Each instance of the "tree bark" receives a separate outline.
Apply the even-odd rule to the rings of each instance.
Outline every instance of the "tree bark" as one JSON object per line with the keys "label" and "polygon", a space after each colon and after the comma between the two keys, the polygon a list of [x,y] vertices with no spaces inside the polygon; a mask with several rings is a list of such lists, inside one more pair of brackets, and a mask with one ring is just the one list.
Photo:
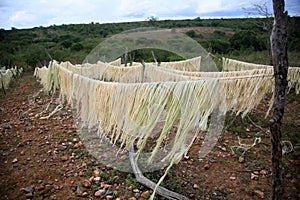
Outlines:
{"label": "tree bark", "polygon": [[287,12],[284,11],[284,0],[273,0],[274,22],[270,40],[271,40],[271,46],[273,65],[275,81],[275,91],[274,102],[272,106],[272,115],[270,121],[271,140],[272,148],[272,200],[279,200],[283,199],[284,187],[284,172],[282,160],[282,147],[281,143],[282,135],[282,119],[283,117],[286,99],[286,91],[288,83],[286,77],[287,79],[288,68],[287,45]]}

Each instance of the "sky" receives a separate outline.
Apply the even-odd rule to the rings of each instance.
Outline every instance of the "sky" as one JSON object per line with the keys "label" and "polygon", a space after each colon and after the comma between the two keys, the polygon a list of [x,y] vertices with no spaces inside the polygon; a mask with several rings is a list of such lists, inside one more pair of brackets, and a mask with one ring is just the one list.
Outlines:
{"label": "sky", "polygon": [[[143,21],[153,16],[160,20],[169,19],[192,19],[197,17],[204,18],[234,18],[247,17],[246,11],[242,8],[251,8],[255,4],[267,3],[268,12],[272,13],[272,0],[0,0],[0,27],[8,30],[12,27],[20,29],[25,28],[31,28],[41,26],[59,25],[63,24],[96,23],[126,22],[135,21]],[[300,0],[285,0],[285,6],[290,16],[300,16]]]}

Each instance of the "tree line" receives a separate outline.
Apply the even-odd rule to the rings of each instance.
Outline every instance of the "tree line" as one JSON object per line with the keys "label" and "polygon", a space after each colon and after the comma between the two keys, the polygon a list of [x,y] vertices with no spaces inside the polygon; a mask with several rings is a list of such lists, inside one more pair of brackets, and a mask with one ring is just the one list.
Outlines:
{"label": "tree line", "polygon": [[[19,29],[13,28],[9,30],[0,29],[0,66],[12,67],[16,65],[21,66],[26,70],[32,70],[37,66],[47,65],[50,60],[64,61],[68,60],[74,63],[81,63],[87,54],[102,41],[111,36],[126,30],[142,27],[150,27],[167,28],[182,31],[181,28],[188,28],[184,33],[200,43],[204,48],[213,53],[228,56],[237,56],[244,55],[245,52],[249,53],[266,51],[268,47],[269,33],[261,27],[255,25],[257,20],[268,20],[263,18],[220,19],[202,19],[199,17],[189,20],[150,20],[138,22],[109,23],[105,24],[95,23],[86,24],[54,25],[47,27],[37,27],[29,29]],[[289,17],[288,27],[289,39],[289,51],[300,52],[300,17]],[[171,61],[183,59],[180,56],[160,50],[156,50],[155,55],[161,61]],[[151,50],[140,50],[133,53],[137,62],[142,57],[149,62],[152,59]],[[196,27],[205,27],[214,31],[206,32],[201,32]]]}

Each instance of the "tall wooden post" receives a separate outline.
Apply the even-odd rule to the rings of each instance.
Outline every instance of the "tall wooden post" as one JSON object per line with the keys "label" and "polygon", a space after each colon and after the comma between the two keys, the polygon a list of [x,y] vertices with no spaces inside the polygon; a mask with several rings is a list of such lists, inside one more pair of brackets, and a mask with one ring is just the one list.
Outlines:
{"label": "tall wooden post", "polygon": [[287,46],[287,14],[284,10],[284,0],[273,0],[274,22],[270,40],[271,40],[271,46],[273,66],[274,71],[275,83],[275,93],[274,102],[272,108],[272,115],[270,121],[271,140],[272,148],[272,200],[279,200],[283,199],[284,187],[284,171],[282,163],[282,147],[281,143],[282,135],[282,119],[283,117],[286,99],[286,92],[288,83],[287,80],[288,67]]}

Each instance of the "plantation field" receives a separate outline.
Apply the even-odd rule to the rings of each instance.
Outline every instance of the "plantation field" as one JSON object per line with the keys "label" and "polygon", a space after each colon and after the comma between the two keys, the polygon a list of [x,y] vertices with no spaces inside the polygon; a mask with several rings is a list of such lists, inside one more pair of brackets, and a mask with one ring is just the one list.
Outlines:
{"label": "plantation field", "polygon": [[[132,199],[149,199],[153,191],[137,182],[133,174],[119,171],[105,165],[105,160],[98,159],[94,152],[89,152],[80,136],[81,132],[77,127],[86,124],[103,129],[103,134],[127,145],[132,141],[128,135],[134,136],[133,131],[145,134],[139,138],[147,138],[147,130],[149,121],[160,125],[153,113],[157,114],[159,105],[164,108],[159,117],[168,116],[166,136],[159,132],[162,144],[170,142],[171,138],[183,130],[183,140],[178,140],[177,150],[187,148],[182,141],[190,138],[186,135],[201,130],[207,130],[208,122],[212,121],[212,110],[222,102],[227,112],[223,131],[212,151],[204,159],[199,159],[199,151],[207,134],[200,131],[188,153],[178,164],[174,164],[160,185],[192,199],[270,199],[272,190],[271,149],[269,125],[269,117],[265,118],[271,99],[272,69],[258,66],[252,63],[271,65],[269,42],[270,31],[258,26],[259,22],[267,24],[273,20],[263,18],[233,19],[204,19],[197,18],[192,20],[161,20],[121,23],[101,24],[97,23],[85,24],[75,24],[24,29],[0,30],[0,67],[13,68],[15,65],[24,68],[25,74],[18,78],[12,77],[8,89],[2,84],[0,95],[0,199]],[[285,178],[285,199],[300,199],[300,142],[299,138],[300,122],[300,97],[293,88],[288,95],[283,124],[283,139]],[[172,34],[182,33],[209,52],[219,71],[225,70],[219,74],[195,72],[195,66],[189,66],[176,61],[188,59],[175,53],[192,53],[192,46],[182,45],[180,38],[170,40],[166,37],[166,31]],[[135,62],[133,66],[124,67],[125,54],[120,53],[114,64],[108,64],[96,57],[97,64],[92,64],[83,69],[80,65],[94,55],[92,50],[102,41],[109,41],[99,50],[98,57],[102,52],[113,52],[119,44],[127,45],[131,43],[138,49],[129,50],[130,61]],[[300,17],[288,17],[288,58],[290,67],[300,67]],[[294,87],[299,92],[299,68],[290,68],[288,78],[290,82],[289,89]],[[144,173],[146,177],[156,183],[164,175],[166,168],[157,171]],[[158,47],[147,48],[153,43],[162,44],[166,42],[177,48],[171,52]],[[142,31],[137,31],[139,27],[164,28],[150,33],[154,38],[143,35]],[[134,30],[135,38],[113,38],[128,30]],[[204,69],[206,56],[196,54],[193,59]],[[150,152],[159,139],[151,138],[145,147]],[[128,107],[136,128],[131,130],[130,118],[124,118]],[[34,71],[39,73],[40,83],[33,75],[34,68],[44,66],[49,67]],[[211,94],[217,95],[221,91],[227,99],[223,102]],[[246,115],[242,118],[230,112],[239,112]],[[109,125],[100,127],[97,123],[105,121]],[[114,152],[108,150],[106,155],[114,157]],[[50,93],[55,90],[54,95],[46,95],[45,90]],[[165,199],[157,194],[154,199]],[[172,62],[177,68],[168,66]],[[261,104],[252,109],[257,102]],[[198,122],[197,127],[192,124]]]}
{"label": "plantation field", "polygon": [[[47,120],[43,120],[37,115],[46,109],[46,105],[50,105],[49,110],[41,115],[47,116],[57,105],[56,98],[37,92],[42,88],[31,74],[25,74],[22,78],[18,79],[8,91],[6,96],[2,95],[0,99],[0,122],[1,138],[0,142],[1,156],[0,176],[1,181],[0,194],[3,199],[26,199],[26,197],[36,199],[147,199],[152,191],[136,182],[133,175],[115,170],[107,167],[93,157],[80,142],[71,110],[65,107]],[[189,151],[188,156],[172,168],[162,184],[165,187],[185,195],[191,199],[270,199],[271,193],[271,162],[270,157],[271,149],[268,122],[264,117],[270,97],[266,97],[260,105],[243,119],[227,114],[225,129],[212,152],[202,160],[198,160],[198,153],[203,137],[199,136]],[[300,129],[300,98],[291,91],[288,98],[284,122],[283,139],[292,143],[293,149],[284,155],[286,185],[285,190],[285,199],[299,199],[299,143],[298,133]],[[251,148],[241,157],[242,151],[238,149],[231,150],[233,146],[239,146],[238,137],[242,139],[243,144],[253,144],[255,138],[261,138],[261,142]],[[149,173],[144,175],[155,182],[163,175],[163,171]],[[157,195],[155,199],[163,199]]]}

